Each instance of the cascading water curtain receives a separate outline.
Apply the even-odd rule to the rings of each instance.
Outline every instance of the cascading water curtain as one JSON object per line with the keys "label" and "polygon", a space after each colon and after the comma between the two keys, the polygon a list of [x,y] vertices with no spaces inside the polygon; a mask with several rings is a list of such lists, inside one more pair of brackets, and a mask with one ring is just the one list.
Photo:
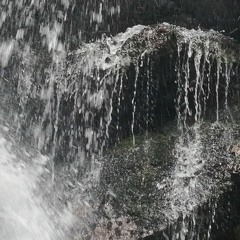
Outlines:
{"label": "cascading water curtain", "polygon": [[[199,173],[203,173],[205,168],[210,164],[209,161],[213,161],[204,152],[204,135],[203,130],[204,118],[210,114],[213,121],[212,129],[216,126],[221,125],[222,116],[223,112],[231,118],[231,113],[228,105],[229,87],[231,79],[234,81],[239,70],[234,53],[229,55],[218,42],[213,42],[209,35],[199,30],[186,35],[179,40],[178,49],[178,58],[176,66],[178,91],[177,94],[176,105],[178,120],[178,124],[181,134],[175,146],[174,153],[177,159],[176,166],[174,170],[172,190],[169,195],[171,206],[171,212],[169,218],[176,214],[175,219],[180,218],[180,227],[174,234],[173,239],[197,239],[198,233],[201,239],[211,239],[211,226],[214,222],[214,212],[217,205],[213,199],[211,207],[213,210],[211,219],[207,224],[209,226],[205,233],[199,230],[195,212],[200,204],[208,201],[215,193],[214,183],[209,175],[204,177]],[[215,109],[214,113],[209,113],[210,109]]]}

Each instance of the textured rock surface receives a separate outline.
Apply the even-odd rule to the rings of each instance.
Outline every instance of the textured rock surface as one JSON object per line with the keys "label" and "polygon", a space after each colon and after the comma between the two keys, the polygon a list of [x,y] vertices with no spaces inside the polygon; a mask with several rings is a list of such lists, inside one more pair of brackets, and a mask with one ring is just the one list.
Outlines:
{"label": "textured rock surface", "polygon": [[[73,212],[84,224],[79,231],[82,238],[89,236],[93,229],[92,239],[165,239],[167,234],[172,239],[208,239],[208,235],[237,238],[239,221],[239,210],[237,186],[239,186],[239,161],[236,148],[239,129],[238,122],[232,115],[232,106],[239,103],[239,43],[213,30],[203,31],[199,30],[213,28],[239,40],[239,2],[235,0],[210,1],[204,0],[107,0],[31,1],[5,0],[0,4],[0,41],[1,109],[17,132],[17,136],[52,158],[52,170],[61,169],[55,177],[63,182],[63,197],[58,201],[74,203]],[[168,132],[158,132],[167,121],[177,117],[182,134],[173,135],[174,127]],[[111,150],[105,151],[119,142],[123,142]],[[156,24],[165,21],[176,24]],[[228,235],[229,225],[234,229]],[[73,189],[78,195],[72,196]],[[229,145],[234,146],[227,151]],[[206,123],[201,125],[203,118]]]}
{"label": "textured rock surface", "polygon": [[[21,31],[24,32],[24,40],[29,42],[37,49],[41,48],[41,37],[46,29],[51,31],[55,28],[60,30],[59,34],[60,40],[66,44],[70,49],[75,49],[79,46],[81,42],[90,41],[101,38],[102,34],[115,35],[120,32],[125,32],[127,28],[139,24],[150,25],[163,22],[168,22],[180,26],[184,26],[190,28],[199,26],[206,29],[225,30],[227,35],[231,34],[239,39],[239,24],[238,20],[240,9],[240,3],[236,0],[214,0],[210,2],[207,0],[107,0],[102,1],[88,0],[51,1],[45,2],[40,2],[36,1],[29,4],[27,0],[21,1],[13,0],[8,6],[7,1],[2,3],[0,7],[2,14],[0,22],[1,30],[1,39],[7,39],[17,35],[21,37]],[[47,27],[48,22],[52,25]]]}
{"label": "textured rock surface", "polygon": [[[216,91],[214,86],[216,79],[214,73],[220,66],[227,71],[228,67],[237,72],[238,66],[234,63],[239,60],[239,45],[231,39],[213,31],[189,30],[166,24],[161,24],[154,27],[137,26],[128,30],[124,33],[111,38],[105,38],[95,43],[84,44],[81,48],[66,55],[59,53],[57,62],[52,61],[48,53],[43,51],[36,55],[34,50],[18,47],[16,41],[13,56],[9,61],[9,66],[1,69],[3,82],[1,90],[5,92],[2,102],[9,103],[2,106],[14,106],[6,110],[17,124],[17,129],[29,138],[34,135],[39,148],[46,152],[50,151],[54,141],[56,154],[59,160],[70,161],[75,158],[76,154],[80,154],[79,144],[88,152],[86,159],[93,152],[98,155],[102,153],[109,141],[113,143],[134,133],[159,128],[163,122],[175,116],[175,99],[184,84],[195,85],[194,78],[201,73],[203,81],[207,81],[206,74],[214,75],[211,83],[205,82],[204,86],[211,84],[207,89],[199,92],[199,100],[205,101],[204,92],[211,91],[211,98],[214,99]],[[220,79],[219,96],[225,95],[225,76],[219,72]],[[187,108],[194,112],[194,104],[187,106],[183,106],[183,92],[179,95],[178,108]],[[234,96],[234,81],[237,75],[231,74],[233,79],[229,86],[233,91],[229,93],[229,97]],[[210,72],[200,70],[203,66],[200,61],[210,66],[204,68]],[[194,97],[190,89],[187,97],[192,101]],[[187,78],[187,68],[194,69]]]}
{"label": "textured rock surface", "polygon": [[[200,158],[204,165],[201,169],[196,165],[192,170],[188,163],[188,170],[185,177],[182,172],[177,172],[182,175],[171,181],[177,159],[174,151],[176,151],[177,131],[171,126],[165,129],[162,133],[151,135],[146,138],[142,137],[136,138],[136,145],[132,147],[132,138],[128,141],[124,141],[109,152],[105,159],[101,180],[101,186],[105,186],[105,196],[100,209],[106,214],[111,221],[118,221],[118,216],[124,216],[132,220],[136,226],[134,233],[135,239],[163,239],[167,236],[171,239],[178,239],[178,236],[184,236],[188,239],[206,239],[209,233],[212,239],[222,239],[221,236],[229,236],[229,239],[235,239],[234,236],[237,236],[237,226],[239,222],[239,194],[237,190],[239,183],[239,177],[240,169],[236,171],[233,168],[239,164],[239,158],[227,152],[226,144],[230,142],[237,142],[239,138],[238,129],[238,125],[224,125],[215,126],[209,123],[202,125],[202,132],[201,139],[204,149],[198,148]],[[184,186],[179,185],[179,189],[171,190],[176,183],[184,180]],[[190,161],[194,161],[191,150],[194,148],[194,143],[187,152],[190,156]],[[193,193],[192,199],[188,197],[188,189]],[[194,174],[189,173],[196,167]],[[228,135],[234,138],[234,139],[227,138]],[[193,208],[187,208],[191,206],[192,204]],[[195,187],[192,186],[194,181]]]}

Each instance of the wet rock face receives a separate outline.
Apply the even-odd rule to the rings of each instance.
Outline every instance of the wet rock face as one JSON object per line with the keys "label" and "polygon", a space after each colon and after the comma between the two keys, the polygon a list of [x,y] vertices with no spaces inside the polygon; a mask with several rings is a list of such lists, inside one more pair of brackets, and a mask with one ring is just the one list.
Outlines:
{"label": "wet rock face", "polygon": [[[224,0],[220,2],[217,0],[210,1],[206,0],[144,0],[133,0],[129,1],[123,0],[108,0],[102,1],[86,0],[50,1],[42,3],[36,1],[29,6],[28,1],[20,1],[14,0],[9,5],[4,2],[0,5],[2,16],[0,23],[1,27],[0,39],[5,40],[14,36],[23,37],[24,41],[29,42],[37,49],[46,44],[42,40],[45,30],[61,29],[59,32],[59,39],[65,44],[67,48],[76,49],[83,42],[90,42],[100,38],[103,34],[114,35],[120,32],[124,32],[129,27],[139,24],[150,25],[162,22],[167,22],[189,28],[196,28],[200,27],[208,29],[225,30],[227,35],[230,35],[239,39],[239,24],[238,20],[240,9],[240,3],[236,0]],[[14,23],[11,19],[15,19]]]}
{"label": "wet rock face", "polygon": [[240,196],[239,191],[240,180],[240,176],[239,172],[237,173],[232,173],[231,177],[232,183],[232,187],[221,196],[218,202],[218,206],[216,210],[215,216],[216,222],[213,224],[212,229],[212,239],[215,240],[223,240],[227,239],[232,240],[238,240],[239,238],[240,206],[239,200]]}
{"label": "wet rock face", "polygon": [[[216,220],[220,222],[223,215],[232,220],[223,223],[230,224],[236,220],[236,232],[239,221],[238,216],[229,217],[235,208],[225,212],[224,207],[231,201],[239,198],[229,191],[230,197],[223,195],[222,199],[217,199],[223,183],[225,188],[230,181],[230,175],[237,172],[231,161],[238,149],[234,148],[227,152],[224,145],[205,133],[205,137],[210,140],[199,146],[199,133],[187,127],[195,121],[201,121],[204,114],[217,121],[224,119],[222,112],[226,113],[228,120],[232,118],[228,105],[239,101],[239,45],[231,39],[213,31],[189,30],[168,24],[159,24],[151,27],[137,26],[125,31],[127,27],[139,24],[155,24],[156,22],[167,21],[190,28],[194,27],[213,28],[217,30],[225,29],[227,34],[238,38],[238,22],[239,2],[229,1],[184,0],[180,1],[166,0],[110,0],[106,1],[84,0],[81,1],[60,1],[46,2],[26,9],[26,18],[21,19],[21,28],[26,28],[26,34],[22,40],[17,21],[2,27],[1,40],[17,35],[15,45],[19,47],[14,53],[8,64],[1,60],[1,98],[4,111],[8,113],[19,132],[20,138],[27,139],[44,153],[52,155],[57,163],[75,163],[78,169],[74,172],[80,180],[87,174],[91,182],[95,174],[89,172],[99,158],[104,166],[101,174],[101,185],[103,189],[98,189],[102,202],[98,205],[99,216],[105,216],[104,221],[95,228],[96,240],[100,234],[102,239],[127,238],[163,239],[167,236],[174,238],[191,239],[191,234],[197,233],[201,240],[208,237],[209,225],[213,226],[213,234],[218,236],[218,227],[211,220],[217,210]],[[173,119],[177,116],[187,134],[181,139],[189,144],[187,152],[180,140],[176,145],[180,150],[173,153],[176,135],[160,133],[153,137],[148,133],[158,131],[166,121]],[[12,11],[19,21],[21,10],[26,8],[28,1],[22,1],[19,6],[16,0]],[[130,139],[125,142],[126,148],[118,145],[116,151],[103,157],[106,149],[123,139]],[[64,42],[66,52],[58,48],[53,48],[48,39],[53,32],[56,41]],[[216,138],[222,139],[221,128],[215,131],[214,127],[208,129],[210,133],[213,129]],[[142,137],[142,143],[138,143],[138,135],[149,132]],[[42,47],[48,40],[50,44],[48,51]],[[120,31],[124,32],[114,37],[110,36]],[[9,8],[7,4],[3,5],[1,10]],[[208,148],[213,143],[219,147]],[[214,208],[216,203],[220,205],[219,209]],[[30,46],[25,46],[23,43],[30,42]],[[204,165],[205,158],[210,161]],[[11,22],[11,15],[6,18]],[[28,22],[32,17],[35,22]],[[233,182],[239,185],[236,178]]]}
{"label": "wet rock face", "polygon": [[118,28],[123,29],[127,26],[133,25],[137,23],[144,24],[154,24],[158,22],[166,21],[180,26],[184,26],[188,28],[196,27],[219,30],[225,30],[227,35],[230,35],[240,40],[239,20],[240,4],[238,0],[224,0],[222,1],[214,0],[210,2],[207,0],[182,0],[148,1],[132,1],[121,7],[120,19],[123,19],[123,24]]}
{"label": "wet rock face", "polygon": [[[132,220],[135,226],[134,239],[156,240],[173,239],[224,239],[235,240],[238,235],[238,231],[240,207],[238,200],[240,196],[238,191],[240,171],[236,172],[234,168],[239,162],[239,158],[232,155],[226,148],[227,143],[239,141],[238,126],[221,122],[219,126],[209,123],[203,124],[200,142],[196,142],[199,155],[193,155],[195,142],[190,146],[184,146],[187,150],[185,158],[189,158],[191,162],[184,161],[180,167],[176,154],[177,132],[174,127],[170,126],[161,132],[146,136],[136,136],[136,145],[132,146],[132,139],[126,140],[109,151],[104,160],[104,167],[101,174],[101,184],[106,194],[100,208],[109,221],[117,222],[120,215]],[[183,172],[186,166],[188,172]],[[182,170],[176,172],[177,167]],[[187,194],[192,193],[192,198]],[[195,157],[199,158],[197,163]]]}
{"label": "wet rock face", "polygon": [[201,26],[208,28],[212,28],[218,30],[224,30],[228,33],[239,27],[238,20],[239,15],[240,5],[239,1],[233,0],[228,0],[220,1],[214,0],[210,2],[207,0],[195,0],[197,1],[189,0],[182,0],[180,5],[182,12],[188,15],[194,19]]}
{"label": "wet rock face", "polygon": [[[59,61],[53,61],[50,54],[46,51],[37,52],[32,49],[24,48],[16,44],[15,52],[9,62],[9,66],[1,69],[3,79],[1,90],[5,92],[1,97],[4,102],[11,104],[16,111],[5,109],[17,125],[18,131],[23,133],[25,138],[34,137],[39,148],[45,152],[49,152],[54,142],[57,159],[70,162],[84,152],[86,159],[93,153],[101,155],[106,147],[113,144],[122,139],[146,131],[154,131],[161,126],[167,120],[173,119],[176,115],[176,108],[179,113],[184,113],[181,118],[193,121],[195,116],[205,112],[216,105],[216,99],[220,100],[217,112],[229,101],[234,100],[238,93],[238,76],[239,68],[236,63],[239,59],[239,45],[228,37],[213,31],[189,30],[168,24],[160,24],[154,27],[147,27],[139,25],[129,29],[125,32],[110,38],[105,38],[95,43],[84,44],[77,50],[58,56]],[[194,101],[198,101],[197,106]]]}
{"label": "wet rock face", "polygon": [[[130,135],[132,125],[134,125],[133,132],[141,132],[145,129],[153,129],[158,125],[175,115],[174,99],[175,95],[174,71],[168,71],[174,68],[174,62],[171,58],[176,48],[176,39],[167,26],[156,28],[151,35],[152,28],[137,25],[134,29],[130,29],[125,33],[112,38],[103,39],[102,41],[83,45],[80,49],[69,53],[58,65],[51,60],[51,56],[45,50],[38,53],[33,50],[27,50],[16,44],[15,51],[6,68],[2,67],[1,72],[3,76],[2,89],[5,93],[2,100],[11,105],[14,110],[4,108],[11,119],[15,119],[19,129],[24,138],[30,138],[39,134],[45,139],[40,140],[45,143],[43,152],[48,152],[52,145],[52,141],[61,141],[62,143],[57,154],[58,161],[63,158],[68,161],[66,155],[71,152],[71,159],[75,158],[75,154],[80,150],[76,147],[80,143],[89,156],[93,150],[97,154],[107,145],[106,140],[112,143]],[[53,121],[58,127],[54,130]],[[61,115],[56,116],[56,110]],[[141,114],[147,110],[146,114]],[[135,119],[133,124],[133,114]],[[52,66],[53,72],[49,67]],[[19,67],[23,70],[18,71]],[[38,146],[42,148],[43,144]]]}
{"label": "wet rock face", "polygon": [[[75,16],[80,16],[80,9],[87,6],[87,11],[91,12],[92,9],[99,9],[99,5],[90,1],[91,3],[87,5],[82,3],[76,3],[77,5],[76,9],[74,9],[74,16],[75,21],[71,20],[74,24],[75,31],[81,29],[86,40],[88,41],[96,37],[100,37],[103,32],[114,34],[126,30],[126,28],[138,24],[151,25],[160,22],[167,22],[182,26],[189,28],[197,28],[199,27],[207,29],[221,30],[225,30],[226,34],[234,37],[240,40],[239,27],[239,21],[238,21],[240,9],[240,3],[236,0],[224,0],[220,2],[218,0],[214,0],[210,2],[207,0],[196,0],[198,1],[190,0],[144,0],[138,1],[140,0],[125,1],[127,0],[111,1],[109,0],[104,3],[104,11],[102,12],[103,19],[101,23],[95,22],[91,23],[91,18],[88,19],[88,16],[83,17],[80,22]],[[107,10],[114,6],[116,10],[119,5],[119,12],[110,17]]]}
{"label": "wet rock face", "polygon": [[[136,144],[134,147],[132,138],[126,139],[112,149],[107,152],[103,162],[103,168],[101,176],[101,185],[106,195],[103,197],[102,210],[106,214],[110,214],[110,218],[114,220],[115,216],[125,216],[131,219],[136,225],[135,237],[141,235],[140,232],[144,234],[144,229],[158,229],[158,225],[165,221],[159,205],[158,204],[164,196],[164,191],[158,191],[158,182],[161,182],[166,177],[169,170],[174,164],[174,159],[171,153],[173,146],[175,137],[168,128],[161,133],[157,134],[150,134],[146,140],[144,136],[136,136]],[[107,210],[106,206],[112,206],[112,214]]]}

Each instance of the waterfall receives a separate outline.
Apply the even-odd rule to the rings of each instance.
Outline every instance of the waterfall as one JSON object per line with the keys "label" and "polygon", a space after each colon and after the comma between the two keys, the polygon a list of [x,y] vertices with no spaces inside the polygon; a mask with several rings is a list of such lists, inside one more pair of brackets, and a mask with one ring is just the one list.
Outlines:
{"label": "waterfall", "polygon": [[[3,0],[0,6],[0,153],[0,192],[1,213],[0,239],[50,239],[140,239],[159,232],[159,239],[211,239],[216,218],[217,204],[221,195],[232,187],[232,170],[237,164],[230,146],[237,145],[237,116],[239,69],[239,43],[215,30],[188,29],[167,23],[160,23],[155,26],[135,25],[115,35],[120,27],[121,10],[132,6],[119,0],[87,1],[64,0],[52,1]],[[172,133],[163,149],[157,137],[169,123]],[[209,205],[209,216],[204,220],[200,217],[202,208]],[[160,1],[157,7],[174,8],[168,1]],[[152,172],[151,184],[147,185],[145,175],[150,168]],[[127,147],[113,152],[127,139]],[[133,6],[141,12],[141,0]],[[153,201],[151,206],[144,204],[148,197]],[[160,155],[153,153],[159,149],[165,153]],[[204,228],[199,227],[197,221],[203,221]],[[165,163],[159,159],[166,158],[172,159]],[[125,192],[121,197],[122,187]]]}
{"label": "waterfall", "polygon": [[[216,190],[221,188],[225,185],[227,189],[231,184],[231,179],[230,175],[224,176],[222,186],[218,186],[221,179],[216,178],[212,178],[211,173],[206,174],[208,170],[208,166],[219,160],[210,154],[210,156],[205,154],[206,148],[203,141],[207,141],[203,128],[205,115],[208,110],[208,102],[211,97],[215,96],[215,118],[209,130],[211,133],[213,128],[217,132],[219,127],[223,133],[225,144],[229,145],[233,144],[233,139],[231,131],[227,126],[222,114],[220,119],[220,109],[225,112],[225,117],[231,118],[231,112],[228,106],[228,95],[231,73],[238,73],[238,66],[233,66],[236,60],[234,55],[228,56],[218,42],[213,43],[209,33],[198,30],[196,31],[182,32],[183,36],[178,45],[178,64],[176,68],[177,74],[178,94],[177,103],[178,125],[181,133],[176,143],[174,152],[176,159],[176,163],[170,178],[163,180],[171,186],[168,195],[169,212],[167,212],[167,219],[181,219],[181,227],[172,235],[173,239],[195,239],[197,221],[195,219],[195,212],[198,205],[209,200],[207,199],[218,197]],[[204,238],[210,239],[211,233],[211,222],[209,222],[209,229]],[[214,223],[214,214],[211,219]],[[212,205],[212,210],[216,207]],[[214,144],[211,148],[215,149]],[[218,145],[224,144],[219,142]]]}
{"label": "waterfall", "polygon": [[[39,192],[40,176],[46,175],[44,166],[47,161],[46,157],[39,155],[30,155],[30,153],[24,152],[24,149],[20,149],[9,139],[7,140],[5,136],[9,129],[6,126],[1,129],[0,145],[1,159],[1,169],[0,173],[1,185],[1,220],[0,235],[2,239],[25,239],[23,240],[32,239],[64,239],[64,232],[60,229],[56,231],[54,224],[54,218],[50,216],[54,212],[48,211],[48,206],[41,199],[45,191]],[[41,182],[47,187],[46,182]],[[29,161],[31,161],[31,165],[29,166]],[[71,221],[71,217],[67,220]]]}

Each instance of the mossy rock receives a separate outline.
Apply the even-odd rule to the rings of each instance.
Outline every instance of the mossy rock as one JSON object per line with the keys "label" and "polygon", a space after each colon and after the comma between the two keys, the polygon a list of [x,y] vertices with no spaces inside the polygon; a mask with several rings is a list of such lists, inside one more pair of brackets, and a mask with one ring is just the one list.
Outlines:
{"label": "mossy rock", "polygon": [[141,135],[135,136],[135,145],[133,145],[133,139],[131,138],[124,140],[108,151],[104,159],[104,165],[101,178],[101,186],[105,186],[105,192],[113,192],[114,197],[105,196],[104,203],[109,202],[114,206],[116,212],[119,216],[123,214],[131,217],[137,220],[138,225],[145,227],[149,226],[162,217],[160,212],[155,211],[159,200],[162,194],[157,188],[157,183],[161,181],[166,175],[169,169],[173,166],[174,162],[173,150],[176,137],[176,127],[172,127],[173,123],[171,127],[167,127],[160,132],[153,133],[145,135]]}

